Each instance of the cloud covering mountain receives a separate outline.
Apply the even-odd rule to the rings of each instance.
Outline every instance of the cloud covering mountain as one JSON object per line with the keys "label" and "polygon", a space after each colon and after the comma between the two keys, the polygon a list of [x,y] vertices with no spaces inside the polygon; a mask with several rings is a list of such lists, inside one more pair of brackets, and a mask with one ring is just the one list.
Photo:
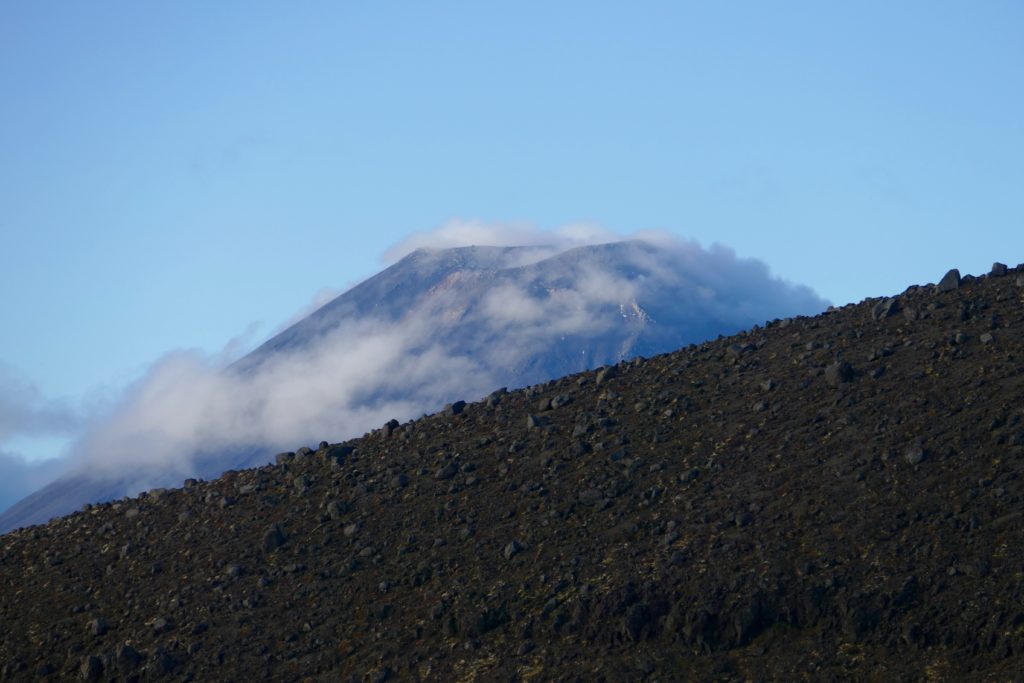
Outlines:
{"label": "cloud covering mountain", "polygon": [[[167,354],[139,379],[102,418],[91,421],[72,448],[73,477],[90,478],[124,494],[266,459],[273,451],[325,439],[336,441],[362,433],[392,418],[409,419],[436,410],[451,400],[479,398],[499,386],[522,386],[636,355],[652,355],[779,317],[820,312],[827,304],[809,289],[775,279],[763,262],[739,258],[725,246],[707,248],[662,234],[607,244],[607,232],[579,225],[551,233],[465,222],[449,224],[434,233],[415,235],[388,252],[386,259],[399,259],[387,269],[336,298],[228,367],[217,357],[182,351]],[[17,470],[17,459],[7,459],[5,470]],[[18,421],[13,409],[6,419]]]}

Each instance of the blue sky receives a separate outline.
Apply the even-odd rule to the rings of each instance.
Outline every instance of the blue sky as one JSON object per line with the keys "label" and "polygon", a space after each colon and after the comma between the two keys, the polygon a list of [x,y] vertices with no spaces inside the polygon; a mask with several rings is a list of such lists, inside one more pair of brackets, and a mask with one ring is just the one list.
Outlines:
{"label": "blue sky", "polygon": [[[900,291],[909,284],[936,281],[949,266],[982,273],[993,261],[1024,262],[1024,6],[1016,2],[857,2],[471,3],[83,3],[25,2],[0,5],[0,285],[0,369],[22,390],[78,406],[109,397],[167,351],[190,347],[217,354],[234,337],[252,346],[306,306],[324,287],[338,291],[380,270],[382,253],[410,234],[435,229],[454,219],[531,224],[544,230],[584,220],[622,234],[657,228],[710,245],[717,241],[838,303]],[[47,452],[37,433],[0,443],[0,450]]]}

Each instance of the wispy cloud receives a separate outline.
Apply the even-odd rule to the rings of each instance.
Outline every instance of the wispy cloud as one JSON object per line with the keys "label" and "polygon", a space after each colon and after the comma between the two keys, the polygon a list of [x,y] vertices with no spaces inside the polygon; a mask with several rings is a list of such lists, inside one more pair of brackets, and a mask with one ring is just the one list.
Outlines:
{"label": "wispy cloud", "polygon": [[[386,258],[396,260],[416,249],[476,245],[527,245],[537,249],[520,252],[501,270],[456,275],[473,282],[435,287],[396,318],[380,316],[346,320],[296,351],[275,353],[243,369],[224,362],[233,354],[170,353],[158,361],[101,419],[92,420],[71,451],[83,471],[99,476],[137,474],[129,489],[165,484],[195,474],[200,457],[261,445],[266,451],[356,436],[393,418],[410,419],[452,400],[478,398],[499,386],[547,379],[552,365],[537,365],[559,348],[580,367],[616,360],[622,344],[599,346],[595,356],[580,358],[581,340],[624,339],[653,324],[662,344],[679,344],[741,329],[769,318],[820,311],[827,304],[810,290],[780,281],[759,261],[737,258],[731,250],[718,246],[708,248],[661,233],[644,233],[617,261],[598,249],[581,254],[573,248],[622,239],[593,226],[577,225],[550,232],[474,222],[457,222],[411,237],[387,252]],[[37,411],[10,418],[21,429],[32,420],[60,425],[63,413],[38,402]],[[0,468],[18,466],[2,460]]]}
{"label": "wispy cloud", "polygon": [[458,219],[449,222],[433,230],[414,233],[387,250],[381,260],[386,264],[391,265],[419,248],[442,249],[470,246],[503,246],[548,247],[535,252],[528,252],[528,258],[542,258],[551,254],[551,249],[562,250],[578,246],[611,242],[622,240],[623,236],[589,223],[574,223],[551,230],[542,230],[528,224],[518,223],[492,223],[475,220]]}
{"label": "wispy cloud", "polygon": [[47,435],[67,435],[75,433],[82,424],[81,414],[68,403],[44,398],[35,384],[11,367],[0,363],[0,444],[15,437]]}

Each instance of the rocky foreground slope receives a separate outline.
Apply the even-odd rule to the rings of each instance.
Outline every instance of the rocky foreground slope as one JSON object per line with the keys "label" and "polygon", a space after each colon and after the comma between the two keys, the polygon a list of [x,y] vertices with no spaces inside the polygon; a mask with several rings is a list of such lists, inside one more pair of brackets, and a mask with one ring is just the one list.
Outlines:
{"label": "rocky foreground slope", "polygon": [[736,336],[511,392],[401,425],[392,423],[359,439],[279,456],[278,464],[111,503],[0,537],[0,680],[461,680],[468,681],[629,680],[1021,680],[1024,655],[1024,267],[981,278],[944,277],[939,286],[912,287],[900,296],[843,307],[817,317],[776,321]]}

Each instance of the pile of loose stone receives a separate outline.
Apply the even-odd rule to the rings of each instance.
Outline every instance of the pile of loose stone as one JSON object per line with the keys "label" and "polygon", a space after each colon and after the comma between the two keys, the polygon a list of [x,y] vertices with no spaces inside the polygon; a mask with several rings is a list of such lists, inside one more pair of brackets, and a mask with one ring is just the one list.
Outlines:
{"label": "pile of loose stone", "polygon": [[630,680],[1014,680],[1024,669],[1024,271],[997,265],[983,278],[950,273],[936,286],[912,287],[901,295],[843,306],[816,317],[774,321],[736,336],[488,397],[408,423],[391,422],[359,439],[281,454],[272,465],[91,507],[70,516],[0,537],[0,680],[460,680],[467,681]]}

